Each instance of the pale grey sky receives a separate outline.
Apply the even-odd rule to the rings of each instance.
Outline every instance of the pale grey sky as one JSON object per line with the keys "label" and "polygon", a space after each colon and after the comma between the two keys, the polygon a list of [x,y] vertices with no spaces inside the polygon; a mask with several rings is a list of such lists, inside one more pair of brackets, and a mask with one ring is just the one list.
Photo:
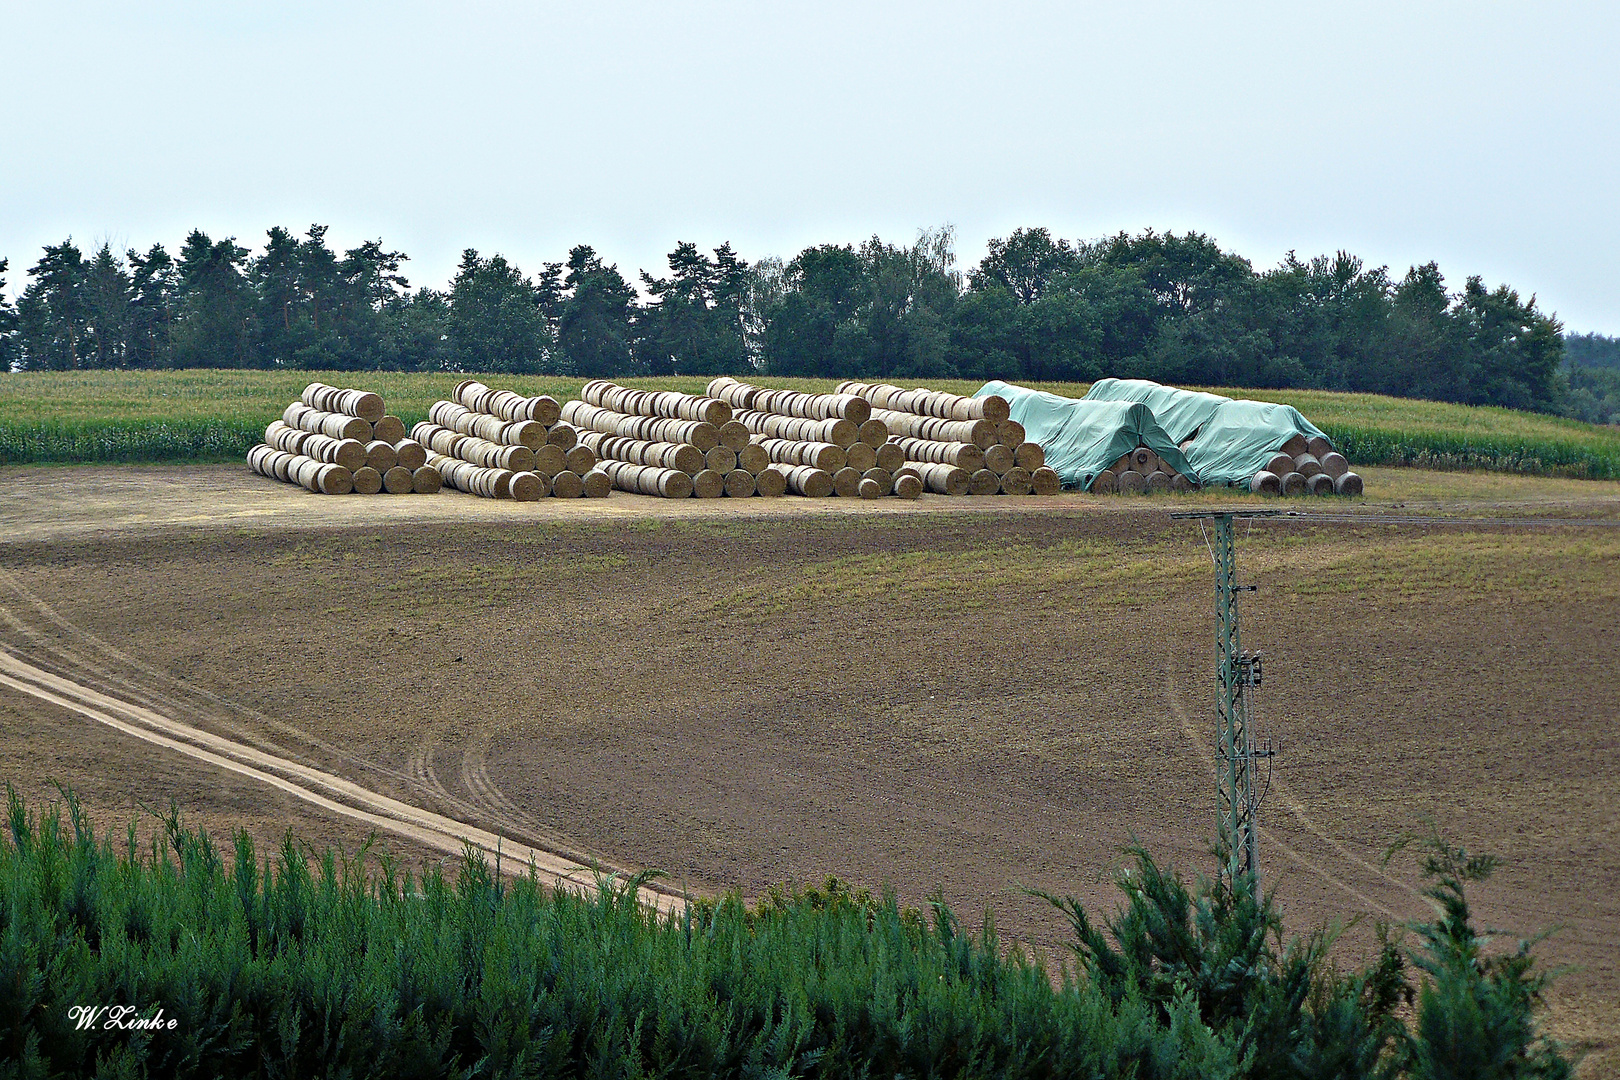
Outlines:
{"label": "pale grey sky", "polygon": [[410,254],[412,283],[443,285],[464,247],[503,253],[529,271],[586,241],[627,274],[661,270],[675,241],[730,242],[748,259],[876,235],[908,243],[922,226],[954,224],[962,264],[976,263],[987,239],[1030,224],[1076,239],[1147,227],[1203,231],[1265,268],[1293,248],[1303,256],[1346,249],[1394,271],[1435,258],[1455,289],[1472,273],[1534,293],[1573,330],[1620,334],[1620,122],[1620,6],[1612,3],[1129,3],[1108,4],[816,3],[97,3],[0,1],[0,77],[9,92],[0,131],[0,256],[10,256],[13,293],[47,241],[176,246],[192,225],[257,247],[269,225],[329,224],[337,247],[375,236]]}

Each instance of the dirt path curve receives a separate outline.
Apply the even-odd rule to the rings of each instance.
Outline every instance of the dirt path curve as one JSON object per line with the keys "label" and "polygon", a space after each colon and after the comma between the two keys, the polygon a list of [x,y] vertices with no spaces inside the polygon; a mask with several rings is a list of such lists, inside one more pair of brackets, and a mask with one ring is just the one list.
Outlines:
{"label": "dirt path curve", "polygon": [[[130,736],[267,785],[332,814],[354,820],[448,854],[460,854],[467,845],[517,867],[533,866],[539,878],[551,887],[590,890],[596,886],[594,872],[561,855],[405,803],[328,772],[174,721],[148,708],[131,704],[41,669],[0,649],[0,685],[76,714]],[[682,894],[653,884],[640,888],[640,900],[666,914],[681,910],[686,902]]]}

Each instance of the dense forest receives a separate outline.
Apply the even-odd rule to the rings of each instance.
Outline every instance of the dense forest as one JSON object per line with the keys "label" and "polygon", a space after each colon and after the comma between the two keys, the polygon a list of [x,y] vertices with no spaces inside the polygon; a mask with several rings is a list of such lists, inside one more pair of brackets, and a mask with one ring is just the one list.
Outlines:
{"label": "dense forest", "polygon": [[790,260],[746,261],[727,243],[709,253],[678,243],[662,277],[643,272],[635,284],[587,245],[529,274],[502,257],[467,249],[448,288],[412,287],[402,271],[408,256],[374,240],[338,254],[318,224],[301,236],[277,226],[258,251],[193,230],[173,254],[159,243],[144,251],[82,250],[70,240],[46,247],[10,303],[0,269],[0,370],[199,367],[441,370],[610,376],[741,373],[924,380],[944,377],[1087,381],[1111,374],[1198,385],[1349,390],[1572,414],[1601,422],[1620,421],[1620,342],[1594,335],[1564,338],[1558,320],[1505,284],[1490,289],[1476,276],[1452,291],[1433,262],[1398,277],[1346,253],[1285,261],[1264,273],[1204,235],[1145,232],[1072,243],[1034,227],[991,242],[984,257],[964,274],[958,270],[950,229],[925,231],[909,246],[881,241],[809,247]]}

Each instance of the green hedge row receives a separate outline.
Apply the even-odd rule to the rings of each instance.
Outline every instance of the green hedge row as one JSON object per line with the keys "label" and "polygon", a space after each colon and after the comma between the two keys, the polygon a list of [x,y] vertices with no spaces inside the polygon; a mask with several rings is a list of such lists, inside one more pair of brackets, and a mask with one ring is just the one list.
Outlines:
{"label": "green hedge row", "polygon": [[188,463],[242,460],[251,446],[263,439],[264,425],[244,421],[182,420],[174,421],[94,424],[40,424],[0,423],[0,464],[61,463]]}

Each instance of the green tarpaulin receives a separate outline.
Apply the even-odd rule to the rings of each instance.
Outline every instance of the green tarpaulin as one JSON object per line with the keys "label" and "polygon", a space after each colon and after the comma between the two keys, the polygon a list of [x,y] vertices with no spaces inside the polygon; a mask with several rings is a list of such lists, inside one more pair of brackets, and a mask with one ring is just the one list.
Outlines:
{"label": "green tarpaulin", "polygon": [[1185,455],[1201,482],[1208,484],[1246,484],[1287,441],[1297,433],[1307,438],[1326,435],[1290,405],[1228,398],[1212,394],[1183,390],[1144,380],[1103,379],[1093,384],[1084,400],[1105,403],[1133,402],[1147,406],[1171,439],[1180,444],[1193,439]]}
{"label": "green tarpaulin", "polygon": [[1027,439],[1044,448],[1046,464],[1055,470],[1065,486],[1089,489],[1095,477],[1122,456],[1142,444],[1153,450],[1171,467],[1196,482],[1201,478],[1144,404],[1126,401],[1092,401],[1069,398],[993,380],[980,389],[975,396],[999,395],[1010,401],[1012,419],[1024,427]]}

